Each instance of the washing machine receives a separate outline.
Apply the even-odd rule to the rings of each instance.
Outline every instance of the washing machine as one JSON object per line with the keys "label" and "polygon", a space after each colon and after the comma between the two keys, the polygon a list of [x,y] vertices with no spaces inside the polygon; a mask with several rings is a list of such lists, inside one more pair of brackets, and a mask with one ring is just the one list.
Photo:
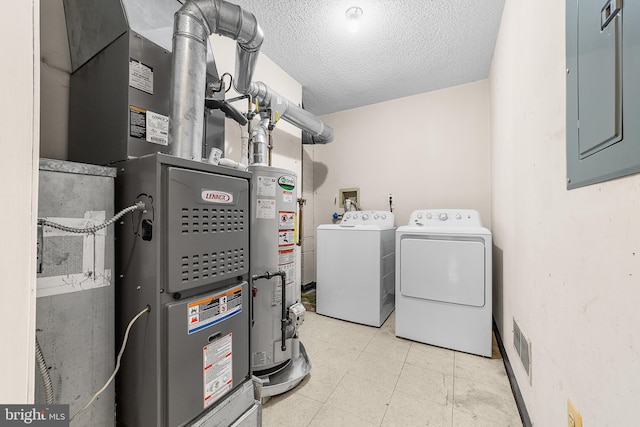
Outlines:
{"label": "washing machine", "polygon": [[317,230],[316,312],[320,314],[371,326],[380,327],[394,309],[395,275],[395,223],[393,213],[386,211],[352,211],[344,214],[340,223],[320,225]]}
{"label": "washing machine", "polygon": [[450,209],[416,210],[411,215],[408,225],[399,227],[396,232],[396,335],[407,339],[469,353],[490,357],[492,349],[492,236],[490,231],[482,225],[479,213],[474,210]]}

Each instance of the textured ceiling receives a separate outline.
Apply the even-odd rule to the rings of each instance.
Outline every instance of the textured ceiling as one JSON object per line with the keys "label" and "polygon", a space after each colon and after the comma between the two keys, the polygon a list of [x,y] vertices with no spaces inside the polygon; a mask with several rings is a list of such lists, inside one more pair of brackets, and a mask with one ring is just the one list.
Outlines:
{"label": "textured ceiling", "polygon": [[[262,51],[303,86],[303,100],[305,109],[317,115],[326,114],[484,79],[488,76],[505,0],[242,0],[230,0],[256,16],[265,33]],[[360,6],[364,11],[358,33],[352,33],[347,30],[345,11],[351,6]]]}

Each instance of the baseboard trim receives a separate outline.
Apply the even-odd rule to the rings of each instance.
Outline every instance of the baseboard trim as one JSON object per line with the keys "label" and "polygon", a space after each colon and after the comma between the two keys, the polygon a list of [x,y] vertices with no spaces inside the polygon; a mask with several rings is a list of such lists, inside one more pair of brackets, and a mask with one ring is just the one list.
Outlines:
{"label": "baseboard trim", "polygon": [[303,294],[304,293],[307,292],[316,288],[316,283],[317,282],[314,281],[310,282],[301,286],[301,290]]}
{"label": "baseboard trim", "polygon": [[523,425],[523,427],[533,427],[533,425],[530,418],[523,398],[519,387],[516,380],[515,375],[505,349],[498,329],[494,318],[493,321],[493,328],[496,339],[503,361],[510,384]]}

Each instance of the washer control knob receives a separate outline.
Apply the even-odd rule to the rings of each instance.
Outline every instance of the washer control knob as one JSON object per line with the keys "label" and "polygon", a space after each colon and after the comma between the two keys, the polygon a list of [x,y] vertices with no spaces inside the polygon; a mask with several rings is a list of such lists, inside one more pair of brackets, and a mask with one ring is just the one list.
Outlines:
{"label": "washer control knob", "polygon": [[438,218],[439,218],[440,221],[446,221],[448,219],[448,215],[445,213],[440,213]]}
{"label": "washer control knob", "polygon": [[382,219],[386,219],[387,217],[387,216],[383,214],[382,217]]}
{"label": "washer control knob", "polygon": [[462,218],[461,214],[457,213],[459,214],[456,214],[456,219],[461,220],[459,219],[463,219]]}
{"label": "washer control knob", "polygon": [[417,214],[417,218],[420,219],[422,219],[422,214]]}
{"label": "washer control knob", "polygon": [[363,214],[362,217],[363,220],[368,220],[369,218],[368,214]]}
{"label": "washer control knob", "polygon": [[353,217],[355,219],[359,218],[358,217],[358,214],[354,214]]}
{"label": "washer control knob", "polygon": [[427,219],[432,219],[432,215],[433,214],[429,213],[426,215]]}
{"label": "washer control knob", "polygon": [[374,219],[377,219],[375,220],[379,219],[379,215],[377,214],[376,214],[374,215]]}

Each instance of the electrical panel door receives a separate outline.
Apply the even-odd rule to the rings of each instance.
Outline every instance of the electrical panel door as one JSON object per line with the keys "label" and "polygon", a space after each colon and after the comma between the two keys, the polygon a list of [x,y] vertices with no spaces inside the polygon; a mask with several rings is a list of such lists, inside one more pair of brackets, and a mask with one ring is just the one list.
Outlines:
{"label": "electrical panel door", "polygon": [[640,19],[640,3],[628,0],[567,0],[566,5],[567,105],[567,187],[571,189],[640,172],[640,123],[634,118],[640,115],[639,93],[640,89],[640,75],[637,71],[640,64],[640,30],[634,23]]}

